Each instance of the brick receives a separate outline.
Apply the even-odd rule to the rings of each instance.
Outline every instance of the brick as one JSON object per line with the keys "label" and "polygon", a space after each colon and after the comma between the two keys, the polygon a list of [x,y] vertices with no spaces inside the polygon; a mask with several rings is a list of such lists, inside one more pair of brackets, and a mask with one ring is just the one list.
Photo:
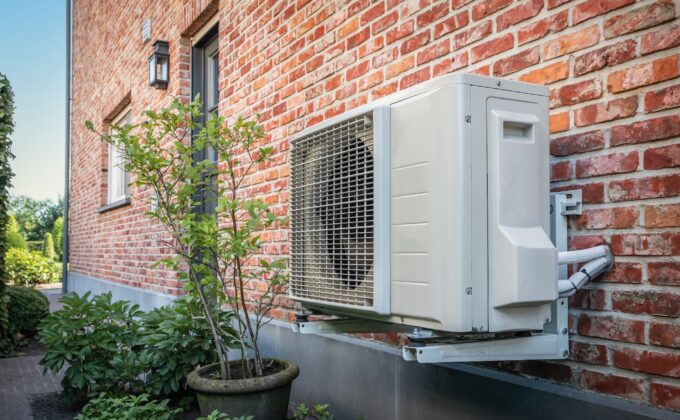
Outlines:
{"label": "brick", "polygon": [[657,83],[677,77],[680,73],[678,62],[678,56],[674,55],[656,60],[652,62],[640,64],[609,74],[607,81],[607,88],[609,92],[615,93],[653,84]]}
{"label": "brick", "polygon": [[378,20],[372,24],[371,28],[373,36],[381,32],[390,27],[398,21],[398,11],[393,11]]}
{"label": "brick", "polygon": [[644,97],[645,112],[654,112],[680,106],[680,84],[669,86],[660,90],[647,92]]}
{"label": "brick", "polygon": [[644,321],[630,320],[624,318],[609,316],[592,316],[583,314],[579,317],[578,324],[578,335],[602,338],[610,340],[638,343],[643,343],[645,334],[645,325]]}
{"label": "brick", "polygon": [[611,235],[611,244],[612,252],[616,255],[660,256],[665,256],[680,255],[680,233],[652,233],[648,234],[635,234]]}
{"label": "brick", "polygon": [[347,14],[348,16],[352,16],[356,14],[360,11],[364,9],[369,5],[370,1],[368,0],[359,0],[350,4],[347,8]]}
{"label": "brick", "polygon": [[563,156],[603,149],[605,144],[604,139],[604,131],[600,130],[595,130],[591,131],[570,135],[553,139],[550,142],[550,154],[557,156]]}
{"label": "brick", "polygon": [[537,360],[533,361],[525,361],[517,362],[517,370],[524,374],[549,380],[563,382],[567,382],[571,380],[572,376],[572,371],[570,366],[562,364],[544,361]]}
{"label": "brick", "polygon": [[551,134],[554,133],[561,132],[565,131],[569,129],[569,112],[563,112],[559,113],[551,113],[549,120],[549,131]]}
{"label": "brick", "polygon": [[591,51],[575,58],[574,63],[574,75],[578,76],[602,69],[608,66],[613,66],[634,59],[636,55],[637,42],[631,39]]}
{"label": "brick", "polygon": [[550,95],[550,100],[551,108],[570,105],[598,98],[602,96],[603,92],[602,84],[599,79],[592,79],[564,86],[555,90],[551,90]]}
{"label": "brick", "polygon": [[551,164],[551,174],[550,178],[552,182],[559,181],[568,180],[573,178],[573,168],[570,161],[565,161]]}
{"label": "brick", "polygon": [[601,289],[591,289],[585,288],[580,290],[569,298],[569,306],[573,308],[596,310],[604,310],[606,305],[606,292]]}
{"label": "brick", "polygon": [[642,267],[640,263],[619,262],[615,262],[614,267],[602,276],[598,277],[597,281],[607,283],[615,283],[638,284],[642,283]]}
{"label": "brick", "polygon": [[650,323],[649,332],[649,342],[654,345],[672,348],[680,348],[680,323],[666,323],[654,322]]}
{"label": "brick", "polygon": [[514,44],[514,38],[512,34],[507,34],[497,38],[496,38],[473,47],[471,51],[471,63],[475,63],[484,59],[508,50],[513,48]]}
{"label": "brick", "polygon": [[670,384],[658,383],[652,383],[651,388],[651,404],[673,410],[680,411],[680,386]]}
{"label": "brick", "polygon": [[614,229],[633,228],[637,223],[639,213],[636,207],[615,207],[617,208],[591,209],[584,210],[582,214],[575,220],[575,227],[578,229],[605,229],[609,228]]}
{"label": "brick", "polygon": [[412,73],[405,75],[402,79],[400,83],[400,89],[405,89],[414,85],[421,83],[430,79],[430,67],[426,67]]}
{"label": "brick", "polygon": [[374,89],[371,93],[373,101],[388,95],[397,91],[398,86],[398,82],[393,82],[388,84]]}
{"label": "brick", "polygon": [[620,368],[628,370],[655,374],[663,376],[676,377],[680,377],[680,354],[672,354],[655,351],[653,351],[622,348],[613,350],[613,359],[614,365]]}
{"label": "brick", "polygon": [[433,67],[433,77],[437,77],[437,76],[452,72],[468,65],[468,55],[467,51],[462,53],[458,54],[453,57],[447,58],[437,63]]}
{"label": "brick", "polygon": [[549,34],[560,32],[568,27],[568,10],[564,10],[549,17],[527,25],[521,28],[518,32],[518,45],[520,45],[542,38]]}
{"label": "brick", "polygon": [[547,0],[547,8],[548,10],[553,9],[561,5],[569,2],[573,0]]}
{"label": "brick", "polygon": [[425,45],[429,42],[430,36],[430,31],[424,31],[411,37],[402,42],[400,49],[401,55],[406,55],[411,52]]}
{"label": "brick", "polygon": [[369,39],[366,43],[362,44],[359,48],[358,55],[360,59],[375,52],[381,50],[384,46],[384,37],[379,37],[377,38],[373,38]]}
{"label": "brick", "polygon": [[544,4],[543,0],[527,0],[527,1],[518,6],[500,14],[496,20],[496,30],[501,31],[511,26],[537,15],[542,9]]}
{"label": "brick", "polygon": [[533,48],[523,51],[506,58],[496,61],[493,66],[493,74],[496,76],[502,76],[513,73],[536,64],[540,61],[540,54],[538,46]]}
{"label": "brick", "polygon": [[605,38],[613,38],[625,34],[637,31],[654,26],[674,19],[675,15],[675,5],[673,0],[661,0],[647,6],[627,11],[627,12],[610,18],[605,21],[603,34]]}
{"label": "brick", "polygon": [[478,41],[488,36],[492,31],[492,21],[486,21],[474,27],[465,30],[455,35],[455,45],[457,49],[458,49]]}
{"label": "brick", "polygon": [[484,65],[482,66],[477,68],[470,71],[471,74],[483,75],[484,76],[490,76],[490,65]]}
{"label": "brick", "polygon": [[345,78],[348,81],[352,80],[366,73],[370,70],[370,60],[366,60],[352,67],[347,70]]}
{"label": "brick", "polygon": [[355,18],[342,25],[342,26],[338,28],[338,33],[337,31],[338,38],[344,38],[357,30],[359,26],[359,20]]}
{"label": "brick", "polygon": [[581,127],[613,120],[632,116],[636,114],[638,103],[638,96],[631,96],[626,98],[620,98],[609,101],[591,105],[578,109],[574,111],[574,123],[576,127]]}
{"label": "brick", "polygon": [[358,85],[359,91],[363,91],[371,88],[379,84],[383,81],[383,71],[379,70],[369,75],[359,79]]}
{"label": "brick", "polygon": [[416,23],[419,28],[426,26],[436,21],[446,15],[449,9],[448,3],[441,3],[434,6],[428,10],[420,14],[416,18]]}
{"label": "brick", "polygon": [[372,60],[372,66],[375,68],[379,68],[384,66],[396,60],[399,55],[399,49],[396,47],[389,49],[380,52],[375,55]]}
{"label": "brick", "polygon": [[362,26],[374,20],[382,15],[385,11],[385,4],[381,2],[372,7],[362,14],[360,20]]}
{"label": "brick", "polygon": [[413,33],[414,31],[414,24],[413,20],[401,24],[395,28],[391,29],[386,32],[386,40],[387,44],[390,44]]}
{"label": "brick", "polygon": [[347,50],[355,48],[359,45],[366,41],[370,36],[370,28],[367,27],[359,32],[347,38]]}
{"label": "brick", "polygon": [[436,24],[434,28],[434,37],[438,38],[444,35],[448,34],[468,25],[469,19],[468,12],[464,11],[457,14],[441,22]]}
{"label": "brick", "polygon": [[543,56],[544,60],[547,60],[567,54],[586,48],[595,44],[600,40],[600,32],[597,26],[594,25],[575,32],[563,35],[553,40],[546,42],[543,47],[544,54]]}
{"label": "brick", "polygon": [[584,204],[599,204],[604,202],[604,183],[600,182],[594,182],[594,183],[574,185],[566,185],[558,187],[552,187],[551,190],[553,192],[568,191],[568,190],[579,189],[582,191],[582,199]]}
{"label": "brick", "polygon": [[635,179],[628,179],[610,182],[609,187],[609,199],[612,201],[619,201],[640,200],[656,198],[671,197],[680,195],[680,175],[672,174],[674,175],[658,176]]}
{"label": "brick", "polygon": [[598,235],[580,235],[578,236],[573,236],[569,238],[569,249],[572,250],[584,249],[587,248],[606,244],[606,242],[602,236]]}
{"label": "brick", "polygon": [[680,262],[674,261],[672,262],[650,262],[648,265],[648,279],[650,283],[658,285],[671,286],[680,286]]}
{"label": "brick", "polygon": [[394,77],[414,67],[414,60],[413,56],[409,56],[393,63],[388,65],[386,69],[386,78],[389,79]]}
{"label": "brick", "polygon": [[588,0],[574,6],[572,14],[573,26],[584,21],[630,4],[634,3],[635,0]]}
{"label": "brick", "polygon": [[509,5],[513,0],[484,0],[472,8],[472,20],[479,20]]}
{"label": "brick", "polygon": [[570,359],[579,362],[600,365],[604,365],[608,364],[608,358],[607,347],[603,345],[574,341],[570,341]]}
{"label": "brick", "polygon": [[445,39],[418,52],[417,57],[417,65],[419,66],[430,61],[448,54],[450,51],[450,39]]}
{"label": "brick", "polygon": [[557,81],[566,79],[569,75],[569,65],[567,61],[560,61],[529,72],[519,77],[519,80],[530,83],[541,84],[549,84]]}
{"label": "brick", "polygon": [[627,144],[634,144],[662,140],[673,137],[680,136],[680,115],[667,115],[669,116],[660,117],[644,121],[637,122],[625,125],[619,125],[611,128],[611,146],[617,146]]}
{"label": "brick", "polygon": [[[680,204],[661,204],[657,205],[645,206],[645,217],[644,226],[650,228],[675,227],[680,227]],[[680,151],[680,144],[677,144],[678,147]]]}
{"label": "brick", "polygon": [[670,48],[680,45],[680,24],[670,25],[657,31],[648,33],[642,36],[640,50],[643,55]]}
{"label": "brick", "polygon": [[622,396],[635,400],[642,401],[646,401],[646,381],[642,379],[633,378],[617,375],[610,373],[604,373],[587,370],[582,370],[580,378],[580,384],[583,388],[602,393],[614,395],[621,397]]}

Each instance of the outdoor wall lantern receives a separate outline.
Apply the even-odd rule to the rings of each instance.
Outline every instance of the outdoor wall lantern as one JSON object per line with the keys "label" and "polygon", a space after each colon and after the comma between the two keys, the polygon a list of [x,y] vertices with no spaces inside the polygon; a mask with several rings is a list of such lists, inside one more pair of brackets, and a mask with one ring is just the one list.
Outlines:
{"label": "outdoor wall lantern", "polygon": [[153,45],[154,50],[152,55],[149,58],[149,85],[161,89],[167,88],[169,76],[169,49],[168,42],[166,41],[157,40]]}

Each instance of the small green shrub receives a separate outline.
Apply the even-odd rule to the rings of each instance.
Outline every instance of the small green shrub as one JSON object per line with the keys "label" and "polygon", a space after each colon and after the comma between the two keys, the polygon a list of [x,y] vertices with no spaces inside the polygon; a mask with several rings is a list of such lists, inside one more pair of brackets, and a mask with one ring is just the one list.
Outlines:
{"label": "small green shrub", "polygon": [[47,371],[59,372],[64,365],[68,365],[61,383],[63,388],[61,398],[68,404],[79,402],[95,392],[106,391],[118,393],[139,387],[136,369],[122,370],[122,366],[114,366],[112,362],[116,355],[133,354],[137,349],[138,331],[139,325],[137,319],[141,314],[137,306],[123,301],[113,302],[111,293],[98,295],[91,299],[89,292],[81,297],[75,294],[64,296],[61,300],[65,307],[45,318],[39,328],[41,341],[47,348],[46,354],[39,363]]}
{"label": "small green shrub", "polygon": [[301,404],[295,408],[292,419],[295,420],[306,420],[310,419],[321,420],[333,420],[333,416],[329,410],[329,404],[317,404],[312,408],[307,407],[305,404]]}
{"label": "small green shrub", "polygon": [[172,420],[176,418],[178,414],[182,413],[182,409],[175,409],[173,410],[168,407],[168,400],[158,401],[150,399],[149,395],[143,394],[138,396],[130,395],[118,397],[103,393],[98,396],[86,404],[79,415],[74,418],[77,420],[118,420],[123,419],[146,420]]}
{"label": "small green shrub", "polygon": [[42,245],[42,256],[51,260],[55,260],[55,252],[53,240],[51,232],[45,233]]}
{"label": "small green shrub", "polygon": [[20,230],[19,226],[15,219],[13,215],[10,214],[7,227],[7,244],[8,248],[15,248],[26,249],[27,247],[26,241],[23,235]]}
{"label": "small green shrub", "polygon": [[47,298],[40,292],[29,288],[17,286],[8,286],[6,290],[10,300],[8,305],[9,313],[10,327],[11,331],[20,333],[25,336],[34,336],[37,332],[38,325],[49,313],[49,303]]}
{"label": "small green shrub", "polygon": [[227,415],[227,414],[214,410],[207,416],[202,416],[195,420],[253,420],[255,416],[243,416],[232,418]]}
{"label": "small green shrub", "polygon": [[62,253],[63,226],[63,217],[58,217],[54,222],[52,230],[52,235],[54,242],[54,246],[57,257],[61,259]]}
{"label": "small green shrub", "polygon": [[34,286],[38,284],[43,284],[59,282],[61,277],[61,265],[50,259],[44,257],[37,253],[28,251],[24,249],[12,248],[7,251],[5,263],[7,281],[11,284]]}

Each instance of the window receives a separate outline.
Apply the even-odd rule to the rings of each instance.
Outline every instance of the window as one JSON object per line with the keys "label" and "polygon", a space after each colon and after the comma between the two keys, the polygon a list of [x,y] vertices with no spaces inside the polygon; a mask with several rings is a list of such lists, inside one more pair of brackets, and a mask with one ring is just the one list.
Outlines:
{"label": "window", "polygon": [[[108,156],[108,204],[110,204],[125,200],[129,194],[129,177],[123,167],[123,163],[121,151],[109,145]],[[129,107],[121,112],[117,118],[112,121],[112,125],[122,125],[131,124],[131,113]]]}

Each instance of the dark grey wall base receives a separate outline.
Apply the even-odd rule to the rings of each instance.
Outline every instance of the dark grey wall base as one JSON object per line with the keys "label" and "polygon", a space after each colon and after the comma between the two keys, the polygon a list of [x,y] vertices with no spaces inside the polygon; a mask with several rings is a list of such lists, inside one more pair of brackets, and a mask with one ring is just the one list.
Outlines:
{"label": "dark grey wall base", "polygon": [[261,342],[267,355],[294,361],[300,365],[301,373],[293,385],[292,401],[309,405],[327,402],[338,420],[363,418],[367,420],[456,419],[599,419],[680,418],[680,415],[589,392],[464,364],[438,365],[427,365],[404,361],[397,349],[344,336],[319,336],[294,334],[287,323],[271,323]]}
{"label": "dark grey wall base", "polygon": [[157,307],[169,304],[175,300],[174,296],[164,294],[144,289],[123,285],[100,279],[82,275],[74,272],[69,272],[67,279],[67,292],[75,292],[81,295],[89,291],[94,295],[109,292],[111,292],[115,300],[126,300],[140,305],[140,309],[147,311]]}

